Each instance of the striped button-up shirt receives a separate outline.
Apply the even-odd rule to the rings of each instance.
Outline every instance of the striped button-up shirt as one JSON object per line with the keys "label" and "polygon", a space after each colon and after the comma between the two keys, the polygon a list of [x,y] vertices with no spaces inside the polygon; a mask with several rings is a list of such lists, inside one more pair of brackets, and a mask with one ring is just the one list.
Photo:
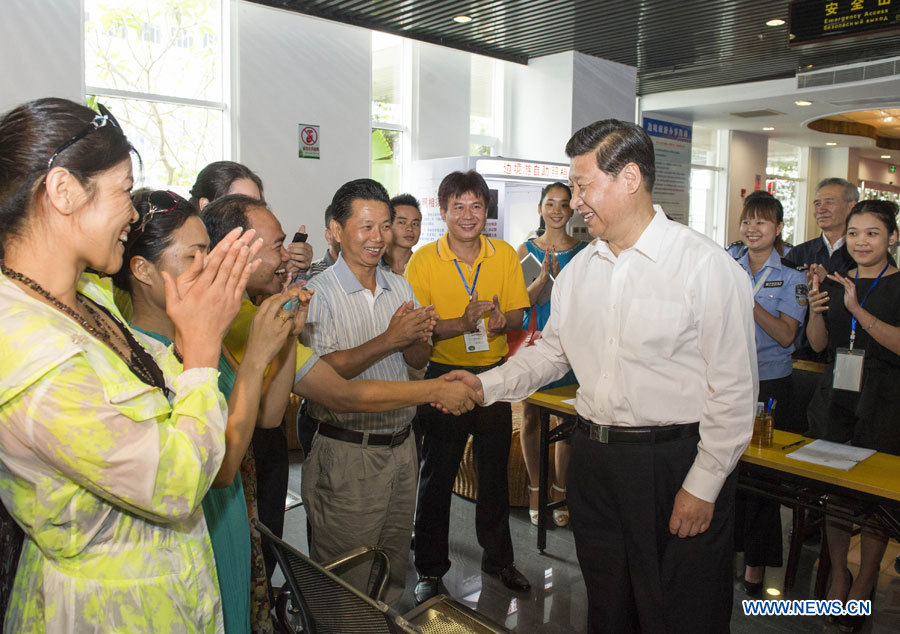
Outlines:
{"label": "striped button-up shirt", "polygon": [[[412,301],[418,306],[410,284],[402,277],[381,267],[376,268],[376,289],[373,302],[372,293],[362,285],[340,255],[335,264],[313,278],[307,287],[315,290],[304,330],[301,336],[302,341],[321,356],[337,351],[355,348],[369,341],[386,330],[393,315],[403,302]],[[309,411],[312,417],[349,430],[385,433],[399,430],[409,424],[415,413],[415,406],[382,413],[336,413],[310,400]],[[372,365],[355,378],[394,381],[408,381],[407,365],[402,352],[395,352]]]}

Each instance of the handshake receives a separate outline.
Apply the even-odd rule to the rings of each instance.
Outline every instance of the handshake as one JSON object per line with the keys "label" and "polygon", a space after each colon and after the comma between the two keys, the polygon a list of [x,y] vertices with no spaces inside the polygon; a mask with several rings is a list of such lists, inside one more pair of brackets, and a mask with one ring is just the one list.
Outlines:
{"label": "handshake", "polygon": [[431,405],[446,414],[460,415],[483,403],[484,395],[482,384],[477,376],[465,370],[454,370],[436,379],[432,379],[435,398],[431,403]]}

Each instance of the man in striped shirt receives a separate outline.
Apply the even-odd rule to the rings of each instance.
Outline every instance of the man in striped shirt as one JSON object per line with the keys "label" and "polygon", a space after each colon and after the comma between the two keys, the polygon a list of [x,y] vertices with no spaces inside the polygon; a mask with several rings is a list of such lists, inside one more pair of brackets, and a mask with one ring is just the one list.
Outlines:
{"label": "man in striped shirt", "polygon": [[[378,264],[385,248],[390,241],[393,212],[388,194],[378,182],[361,178],[341,186],[332,199],[330,229],[341,249],[335,264],[313,278],[307,286],[315,291],[302,340],[345,378],[407,381],[407,366],[424,368],[432,349],[429,341],[436,321],[433,306],[419,307],[408,281]],[[418,466],[410,425],[416,409],[412,407],[378,414],[339,414],[310,401],[308,414],[319,423],[311,451],[303,465],[302,493],[312,531],[311,557],[322,562],[361,546],[379,545],[387,552],[392,565],[386,601],[394,604],[403,594],[413,524]],[[365,591],[367,575],[350,581]]]}

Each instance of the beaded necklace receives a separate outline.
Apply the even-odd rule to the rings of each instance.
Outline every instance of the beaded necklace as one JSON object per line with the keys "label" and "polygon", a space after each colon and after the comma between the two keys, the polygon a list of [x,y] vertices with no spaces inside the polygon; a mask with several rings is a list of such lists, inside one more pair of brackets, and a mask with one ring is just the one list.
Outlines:
{"label": "beaded necklace", "polygon": [[32,279],[0,263],[0,268],[4,276],[22,283],[40,295],[55,307],[85,329],[89,333],[108,347],[123,360],[135,376],[145,383],[162,389],[168,396],[168,391],[162,371],[153,359],[134,337],[132,333],[103,307],[97,305],[118,328],[120,341],[125,343],[130,353],[127,358],[113,342],[113,335],[103,322],[103,320],[86,299],[76,292],[76,300],[88,313],[97,325],[92,324],[83,316],[59,300]]}

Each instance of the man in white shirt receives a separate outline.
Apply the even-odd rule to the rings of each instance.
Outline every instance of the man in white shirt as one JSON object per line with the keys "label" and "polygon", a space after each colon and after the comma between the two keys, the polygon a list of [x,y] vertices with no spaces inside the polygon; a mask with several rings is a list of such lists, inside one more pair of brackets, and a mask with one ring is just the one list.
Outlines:
{"label": "man in white shirt", "polygon": [[552,314],[537,345],[518,352],[507,364],[476,376],[457,371],[452,375],[483,391],[485,406],[499,400],[518,401],[573,368],[580,384],[575,405],[580,417],[572,444],[568,494],[577,552],[588,591],[590,632],[728,632],[731,613],[733,513],[737,462],[751,436],[757,391],[757,374],[751,290],[743,271],[717,244],[653,209],[651,194],[655,170],[652,142],[640,126],[614,120],[601,120],[577,132],[567,144],[574,207],[596,239],[562,270],[552,292]]}

